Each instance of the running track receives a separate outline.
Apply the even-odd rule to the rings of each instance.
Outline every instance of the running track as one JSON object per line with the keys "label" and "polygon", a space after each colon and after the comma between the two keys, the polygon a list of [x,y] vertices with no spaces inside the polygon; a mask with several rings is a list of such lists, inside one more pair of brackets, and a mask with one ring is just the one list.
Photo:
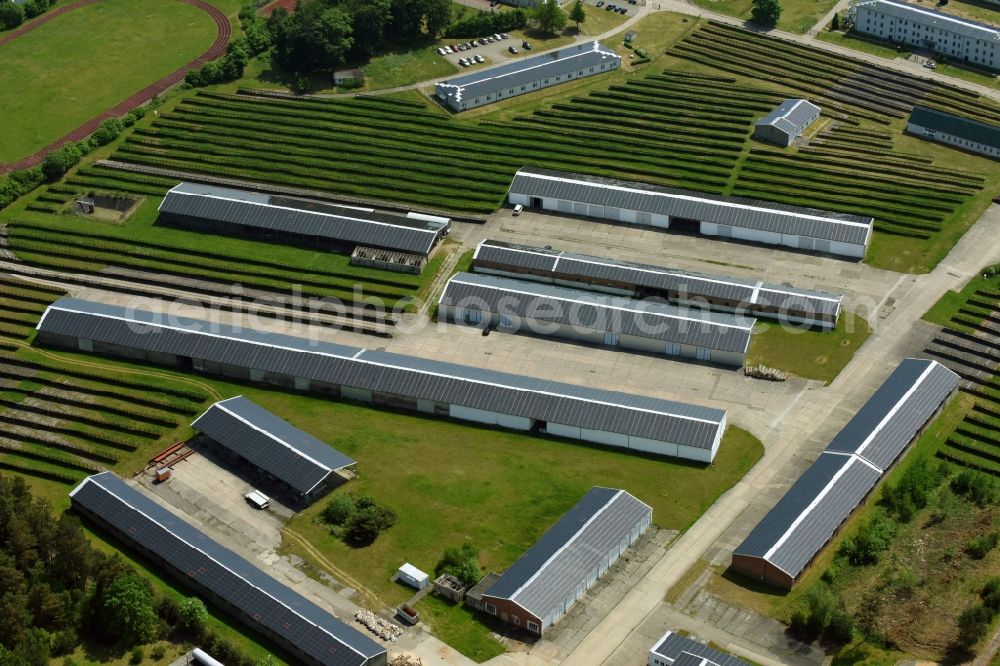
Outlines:
{"label": "running track", "polygon": [[[223,55],[231,37],[231,27],[228,17],[205,0],[177,0],[203,10],[211,16],[217,27],[217,37],[208,50],[199,57],[128,98],[32,155],[5,165],[0,165],[0,174],[20,169],[28,168],[40,164],[46,155],[68,143],[79,141],[90,135],[106,120],[123,116],[132,110],[146,103],[156,96],[182,81],[188,71]],[[69,11],[92,4],[101,0],[78,0],[49,12],[1,37],[0,46]]]}

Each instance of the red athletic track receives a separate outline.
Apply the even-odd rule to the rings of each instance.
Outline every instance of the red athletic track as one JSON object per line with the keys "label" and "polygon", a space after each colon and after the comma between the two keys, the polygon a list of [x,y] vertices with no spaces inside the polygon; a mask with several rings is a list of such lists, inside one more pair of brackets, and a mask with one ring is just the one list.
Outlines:
{"label": "red athletic track", "polygon": [[[182,81],[188,71],[223,55],[229,42],[231,34],[231,26],[228,18],[218,9],[204,0],[177,0],[201,9],[210,15],[216,24],[218,34],[214,42],[207,51],[197,58],[128,98],[32,155],[5,165],[0,165],[0,174],[39,165],[47,154],[68,143],[82,140],[95,131],[105,120],[123,116],[132,110],[146,103],[159,94]],[[34,20],[1,37],[0,46],[34,29],[61,14],[99,1],[101,0],[77,0],[45,14]]]}

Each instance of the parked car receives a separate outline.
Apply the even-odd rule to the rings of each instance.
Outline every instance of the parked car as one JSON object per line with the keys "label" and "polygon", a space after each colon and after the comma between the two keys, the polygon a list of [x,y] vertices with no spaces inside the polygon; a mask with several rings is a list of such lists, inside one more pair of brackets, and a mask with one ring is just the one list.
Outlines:
{"label": "parked car", "polygon": [[627,8],[623,7],[621,7],[617,9],[617,12],[620,14],[626,14],[627,12]]}
{"label": "parked car", "polygon": [[458,62],[460,66],[465,67],[469,66],[469,63],[467,59],[463,58],[460,58]]}
{"label": "parked car", "polygon": [[532,48],[531,44],[527,41],[522,42],[522,48],[526,50],[531,50]]}
{"label": "parked car", "polygon": [[512,45],[508,47],[508,51],[512,54],[518,54],[518,49],[514,46]]}
{"label": "parked car", "polygon": [[446,53],[443,47],[438,47],[437,49],[437,53],[442,56],[446,54]]}
{"label": "parked car", "polygon": [[936,69],[936,62],[935,62],[931,60],[926,60],[922,65],[926,68],[932,69]]}
{"label": "parked car", "polygon": [[494,43],[496,40],[492,37],[486,37],[487,43]]}
{"label": "parked car", "polygon": [[500,33],[501,38],[504,39],[508,39],[509,35],[506,33]]}
{"label": "parked car", "polygon": [[514,207],[512,215],[515,216],[519,216],[523,210],[523,205],[519,204],[518,204]]}
{"label": "parked car", "polygon": [[504,39],[501,35],[500,33],[496,33],[492,36],[498,41]]}
{"label": "parked car", "polygon": [[481,38],[477,41],[482,45],[486,45],[487,43],[487,42],[486,38]]}
{"label": "parked car", "polygon": [[604,0],[598,0],[596,4],[596,7],[600,7],[604,5],[605,4]]}
{"label": "parked car", "polygon": [[259,510],[263,510],[269,507],[271,502],[270,498],[256,490],[252,490],[244,496],[246,501],[255,508]]}
{"label": "parked car", "polygon": [[476,54],[474,57],[477,63],[484,63],[485,61],[484,57],[480,54]]}
{"label": "parked car", "polygon": [[468,42],[469,47],[472,48],[477,48],[479,45],[475,40]]}
{"label": "parked car", "polygon": [[606,4],[605,9],[607,11],[613,11],[616,9],[617,5],[613,3],[611,3],[607,5]]}

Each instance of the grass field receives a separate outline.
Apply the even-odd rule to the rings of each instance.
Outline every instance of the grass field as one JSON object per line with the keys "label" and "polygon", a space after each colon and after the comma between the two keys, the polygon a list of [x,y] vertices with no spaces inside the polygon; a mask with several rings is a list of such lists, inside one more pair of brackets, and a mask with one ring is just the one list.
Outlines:
{"label": "grass field", "polygon": [[758,329],[753,335],[747,357],[746,365],[763,364],[808,379],[813,379],[830,383],[849,362],[857,350],[870,334],[870,327],[863,317],[845,310],[838,321],[836,329],[831,332],[784,327],[772,322],[758,321]]}
{"label": "grass field", "polygon": [[[778,29],[801,34],[806,32],[810,29],[836,4],[836,0],[786,0],[781,3],[782,13],[777,25]],[[749,21],[753,2],[749,0],[695,0],[695,4],[708,10],[744,19]]]}
{"label": "grass field", "polygon": [[177,2],[161,2],[154,6],[142,0],[116,0],[80,8],[61,16],[0,48],[0,90],[19,92],[0,96],[0,117],[4,118],[3,140],[0,144],[0,164],[32,153],[201,54],[215,39],[215,27],[210,17],[197,8]]}

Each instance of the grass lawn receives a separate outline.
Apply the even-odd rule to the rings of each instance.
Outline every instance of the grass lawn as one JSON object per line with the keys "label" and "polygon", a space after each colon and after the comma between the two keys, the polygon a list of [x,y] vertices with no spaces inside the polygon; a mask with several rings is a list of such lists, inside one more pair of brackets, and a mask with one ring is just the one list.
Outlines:
{"label": "grass lawn", "polygon": [[820,40],[846,47],[891,60],[898,57],[905,58],[909,57],[910,52],[906,50],[897,50],[894,46],[886,45],[853,32],[822,30],[816,35]]}
{"label": "grass lawn", "polygon": [[0,144],[0,162],[8,162],[32,153],[201,54],[215,39],[215,27],[210,17],[197,8],[177,2],[148,3],[142,0],[116,0],[92,5],[71,11],[0,48],[0,90],[18,92],[0,96],[0,117],[4,118],[3,140]]}
{"label": "grass lawn", "polygon": [[842,313],[834,331],[807,330],[779,325],[773,322],[758,320],[758,328],[752,338],[745,365],[763,364],[805,378],[831,382],[847,364],[870,333],[869,323],[862,317],[846,310]]}
{"label": "grass lawn", "polygon": [[[807,32],[823,16],[836,4],[836,0],[786,0],[781,3],[782,12],[776,28],[800,34]],[[752,0],[695,0],[695,4],[705,9],[743,19],[749,19],[751,14]]]}
{"label": "grass lawn", "polygon": [[421,616],[421,620],[430,627],[434,635],[468,657],[480,663],[505,652],[504,646],[493,637],[491,630],[473,610],[462,604],[456,604],[429,593],[415,605]]}

